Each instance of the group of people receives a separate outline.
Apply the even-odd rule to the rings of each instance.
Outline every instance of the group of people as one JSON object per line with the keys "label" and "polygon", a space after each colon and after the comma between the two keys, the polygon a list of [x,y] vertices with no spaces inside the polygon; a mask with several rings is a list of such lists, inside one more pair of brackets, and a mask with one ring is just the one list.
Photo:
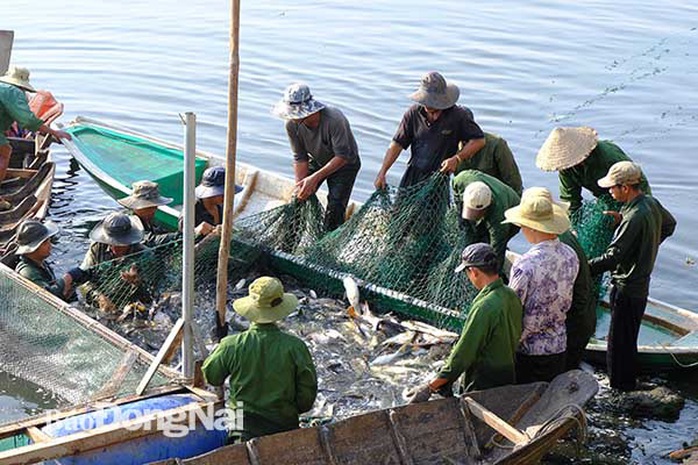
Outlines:
{"label": "group of people", "polygon": [[[615,143],[598,139],[596,131],[588,127],[554,128],[537,154],[536,165],[545,171],[558,171],[561,201],[556,201],[550,191],[541,187],[524,188],[516,161],[504,138],[482,132],[468,108],[456,105],[460,90],[435,71],[423,76],[387,150],[374,184],[377,189],[386,188],[386,175],[404,149],[412,152],[399,186],[408,187],[426,179],[435,172],[453,173],[452,188],[461,212],[461,229],[476,241],[462,251],[462,262],[454,272],[464,272],[479,292],[472,304],[461,335],[442,369],[431,382],[414,390],[411,402],[426,401],[435,391],[447,395],[460,377],[463,390],[488,388],[504,384],[548,381],[568,369],[578,368],[584,348],[595,331],[596,309],[593,280],[604,271],[611,271],[611,322],[608,338],[608,371],[612,387],[621,390],[635,389],[637,338],[648,295],[651,274],[660,243],[674,232],[676,221],[653,196],[644,173]],[[224,338],[202,366],[207,382],[219,386],[230,377],[230,403],[244,402],[245,428],[232,439],[239,440],[298,428],[298,414],[311,409],[317,390],[317,378],[311,355],[302,340],[283,333],[275,323],[297,308],[297,300],[276,278],[262,277],[250,284],[248,297],[234,301],[234,309],[253,323],[248,331]],[[325,227],[332,231],[343,223],[348,200],[361,164],[358,147],[347,118],[337,109],[315,100],[306,84],[291,84],[272,112],[283,119],[293,155],[297,198],[307,200],[325,180],[329,191]],[[156,208],[172,201],[159,195],[157,184],[145,181],[133,184],[133,194],[120,202],[134,214],[111,213],[89,234],[93,242],[82,265],[57,279],[46,262],[56,228],[33,221],[24,222],[18,233],[19,272],[63,298],[70,298],[75,284],[89,278],[85,272],[97,264],[172,238],[152,224]],[[615,236],[602,256],[586,257],[572,230],[568,216],[582,206],[582,188],[599,197],[609,195],[621,208],[607,213],[614,218]],[[209,234],[222,218],[224,169],[210,167],[196,191],[197,234]],[[38,130],[52,131],[25,114],[26,98],[15,89],[31,90],[26,76],[15,70],[13,77],[1,79],[0,94],[5,109],[0,114],[0,130],[10,117]],[[508,243],[520,230],[531,246],[506,273],[504,259]],[[0,182],[8,149],[0,138]],[[129,282],[137,279],[137,270],[130,270],[121,276]]]}
{"label": "group of people", "polygon": [[[21,275],[65,301],[71,301],[77,298],[75,287],[84,284],[82,290],[85,300],[98,306],[104,310],[114,310],[108,294],[102,292],[90,283],[93,268],[102,263],[132,255],[180,238],[182,232],[168,232],[155,223],[154,218],[158,207],[169,204],[173,199],[161,195],[157,183],[145,180],[133,183],[131,195],[117,201],[129,211],[111,212],[91,230],[89,235],[91,243],[80,266],[72,268],[58,279],[48,261],[52,248],[52,241],[59,229],[50,221],[43,223],[34,219],[26,220],[19,226],[16,237],[18,261],[15,270]],[[224,200],[225,170],[221,167],[212,167],[204,171],[201,181],[195,191],[195,232],[197,240],[215,232],[222,219],[222,207]],[[121,279],[137,288],[141,281],[137,266],[121,271]],[[180,230],[182,222],[180,217]]]}

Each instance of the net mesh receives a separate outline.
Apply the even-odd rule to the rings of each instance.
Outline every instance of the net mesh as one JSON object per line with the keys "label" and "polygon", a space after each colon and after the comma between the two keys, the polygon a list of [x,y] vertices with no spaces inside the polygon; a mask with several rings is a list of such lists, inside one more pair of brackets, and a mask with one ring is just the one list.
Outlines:
{"label": "net mesh", "polygon": [[[342,278],[348,275],[356,279],[365,293],[382,310],[399,312],[408,317],[419,318],[440,327],[459,330],[466,316],[471,302],[477,292],[463,273],[452,272],[459,262],[462,249],[473,241],[469,228],[459,226],[459,211],[450,195],[448,175],[437,174],[422,183],[402,189],[392,187],[375,192],[343,226],[327,234],[323,227],[324,209],[315,197],[303,202],[295,200],[281,206],[249,216],[237,222],[230,249],[230,281],[237,280],[264,258],[278,271],[290,274],[313,288],[337,295],[343,293]],[[165,292],[180,289],[181,241],[177,241],[117,262],[102,263],[93,270],[99,291],[110,293],[117,308],[127,304],[139,294],[120,278],[120,273],[134,263],[138,266],[149,303]],[[609,199],[585,201],[572,220],[581,244],[588,256],[596,256],[604,250],[612,237],[611,220],[603,211],[614,207]],[[206,244],[197,244],[196,261],[197,285],[215,280],[218,240],[207,240]]]}
{"label": "net mesh", "polygon": [[[33,382],[56,398],[56,405],[60,407],[80,404],[92,400],[110,381],[126,355],[124,350],[78,322],[74,318],[57,308],[55,303],[39,294],[28,290],[7,270],[3,268],[0,272],[0,294],[4,300],[0,313],[0,366],[4,372],[21,379]],[[136,387],[148,368],[144,363],[136,361],[118,391],[110,396],[118,398],[135,393]],[[162,386],[170,381],[164,375],[156,374],[150,386]]]}

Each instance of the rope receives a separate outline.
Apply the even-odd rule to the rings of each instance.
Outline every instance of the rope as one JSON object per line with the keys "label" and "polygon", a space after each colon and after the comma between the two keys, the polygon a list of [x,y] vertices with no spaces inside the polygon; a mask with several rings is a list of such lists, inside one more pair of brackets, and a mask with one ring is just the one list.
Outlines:
{"label": "rope", "polygon": [[681,362],[665,343],[660,344],[669,354],[673,360],[679,367],[684,368],[693,368],[698,366],[698,361],[693,363],[687,364]]}

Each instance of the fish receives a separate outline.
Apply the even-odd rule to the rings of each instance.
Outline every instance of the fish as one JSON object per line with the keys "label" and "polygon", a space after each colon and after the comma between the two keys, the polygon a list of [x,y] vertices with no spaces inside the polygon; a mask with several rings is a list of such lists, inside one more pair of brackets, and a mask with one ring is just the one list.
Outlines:
{"label": "fish", "polygon": [[349,302],[351,308],[360,313],[362,312],[360,305],[360,294],[358,286],[355,280],[349,276],[345,276],[343,279],[343,283],[345,290],[347,299]]}

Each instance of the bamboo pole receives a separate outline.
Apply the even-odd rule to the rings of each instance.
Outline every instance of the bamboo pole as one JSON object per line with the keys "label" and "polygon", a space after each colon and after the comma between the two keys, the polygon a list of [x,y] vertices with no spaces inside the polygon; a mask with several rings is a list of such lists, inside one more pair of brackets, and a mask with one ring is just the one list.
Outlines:
{"label": "bamboo pole", "polygon": [[228,91],[228,113],[227,136],[225,198],[221,238],[218,259],[216,302],[217,316],[221,324],[225,324],[227,296],[228,266],[229,248],[232,237],[233,215],[233,199],[235,192],[235,173],[237,130],[238,101],[239,61],[238,45],[239,41],[240,0],[231,0],[230,35],[230,69]]}

